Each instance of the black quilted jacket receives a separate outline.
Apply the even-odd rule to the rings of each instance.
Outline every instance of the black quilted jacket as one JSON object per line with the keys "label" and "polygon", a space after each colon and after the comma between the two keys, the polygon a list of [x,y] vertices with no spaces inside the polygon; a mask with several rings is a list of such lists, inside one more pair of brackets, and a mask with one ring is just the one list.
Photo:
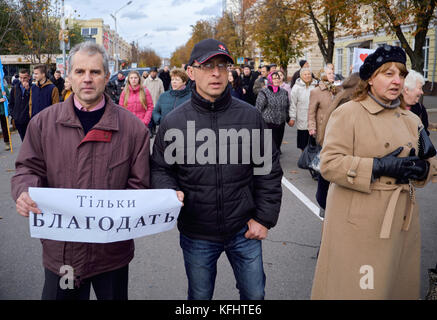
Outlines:
{"label": "black quilted jacket", "polygon": [[[252,218],[268,228],[272,227],[276,224],[280,209],[282,193],[281,183],[282,171],[279,161],[279,154],[269,138],[266,142],[272,146],[272,167],[268,174],[254,175],[254,169],[259,162],[251,156],[249,161],[242,161],[243,139],[240,139],[232,145],[238,144],[239,164],[229,164],[230,151],[227,152],[227,161],[219,161],[224,152],[219,152],[220,146],[219,129],[234,129],[238,131],[246,127],[251,134],[253,129],[259,129],[262,137],[265,125],[260,112],[250,105],[232,97],[228,86],[222,96],[212,103],[199,96],[193,83],[192,98],[167,115],[162,123],[154,143],[152,161],[151,182],[153,188],[168,188],[183,191],[186,197],[178,219],[178,227],[181,233],[189,237],[214,241],[225,241],[231,238]],[[212,137],[204,138],[202,128],[215,133],[216,141],[212,140],[212,146],[205,153],[206,143]],[[164,155],[166,148],[168,153],[183,155],[183,159],[179,157],[178,163],[169,164]],[[179,129],[185,138],[184,143],[178,138],[164,138],[166,131],[170,137],[174,132],[169,129]],[[195,144],[187,143],[187,136],[194,137],[194,133],[199,136]],[[207,156],[208,162],[199,157],[193,157],[194,154]],[[263,151],[264,142],[262,138],[260,145]],[[253,138],[249,143],[252,151]],[[194,123],[195,129],[186,129],[192,128]]]}

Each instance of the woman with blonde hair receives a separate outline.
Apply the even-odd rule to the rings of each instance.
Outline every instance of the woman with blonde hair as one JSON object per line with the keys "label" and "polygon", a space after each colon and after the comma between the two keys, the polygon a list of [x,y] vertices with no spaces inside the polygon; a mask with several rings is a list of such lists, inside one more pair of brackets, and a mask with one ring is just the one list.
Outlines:
{"label": "woman with blonde hair", "polygon": [[418,117],[406,109],[400,97],[407,73],[405,52],[399,47],[384,45],[368,56],[360,69],[360,83],[352,100],[338,107],[332,112],[327,125],[321,155],[320,167],[322,176],[331,183],[329,187],[321,244],[312,289],[312,299],[420,299],[420,254],[421,250],[420,221],[415,187],[423,187],[430,179],[437,183],[437,167],[434,149]]}
{"label": "woman with blonde hair", "polygon": [[147,127],[151,119],[153,110],[153,102],[150,93],[147,88],[143,88],[141,84],[141,78],[139,72],[135,71],[130,71],[127,78],[125,87],[120,96],[119,105],[120,105],[126,108],[130,111],[136,116],[137,116]]}
{"label": "woman with blonde hair", "polygon": [[61,95],[62,95],[62,101],[63,101],[67,100],[69,96],[73,93],[72,91],[72,87],[71,82],[70,82],[68,77],[66,77],[64,84],[64,88]]}

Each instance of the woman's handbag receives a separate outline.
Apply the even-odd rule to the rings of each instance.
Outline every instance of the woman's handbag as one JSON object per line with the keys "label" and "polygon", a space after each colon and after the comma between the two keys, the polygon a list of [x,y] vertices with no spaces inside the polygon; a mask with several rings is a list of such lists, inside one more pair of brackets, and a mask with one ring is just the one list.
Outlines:
{"label": "woman's handbag", "polygon": [[301,155],[298,161],[298,167],[302,169],[310,169],[317,170],[313,168],[311,166],[314,159],[316,157],[320,154],[321,146],[317,144],[316,140],[313,136],[309,136],[309,141],[307,145]]}
{"label": "woman's handbag", "polygon": [[419,128],[419,144],[418,142],[419,149],[419,153],[418,155],[420,159],[428,159],[434,157],[436,154],[436,150],[432,143],[423,126],[422,124]]}

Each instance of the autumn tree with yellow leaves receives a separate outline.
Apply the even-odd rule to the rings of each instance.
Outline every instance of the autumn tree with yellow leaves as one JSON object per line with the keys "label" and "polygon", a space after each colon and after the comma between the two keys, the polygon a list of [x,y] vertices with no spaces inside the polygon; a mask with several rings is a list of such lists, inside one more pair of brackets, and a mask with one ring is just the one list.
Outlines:
{"label": "autumn tree with yellow leaves", "polygon": [[[431,21],[436,18],[435,12],[437,0],[411,0],[407,1],[391,0],[363,0],[361,4],[371,6],[373,13],[373,30],[376,34],[379,30],[384,30],[387,34],[396,35],[411,61],[412,69],[422,73],[424,68],[424,55],[423,51],[429,27]],[[414,39],[414,45],[409,43],[407,37],[408,32]]]}

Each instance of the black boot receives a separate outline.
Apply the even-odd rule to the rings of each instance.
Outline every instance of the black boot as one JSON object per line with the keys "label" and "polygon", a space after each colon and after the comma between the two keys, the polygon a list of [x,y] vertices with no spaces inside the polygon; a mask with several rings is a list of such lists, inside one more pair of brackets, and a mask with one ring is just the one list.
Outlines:
{"label": "black boot", "polygon": [[427,300],[437,300],[437,264],[435,269],[428,269],[429,283],[429,284],[428,292],[425,298]]}

